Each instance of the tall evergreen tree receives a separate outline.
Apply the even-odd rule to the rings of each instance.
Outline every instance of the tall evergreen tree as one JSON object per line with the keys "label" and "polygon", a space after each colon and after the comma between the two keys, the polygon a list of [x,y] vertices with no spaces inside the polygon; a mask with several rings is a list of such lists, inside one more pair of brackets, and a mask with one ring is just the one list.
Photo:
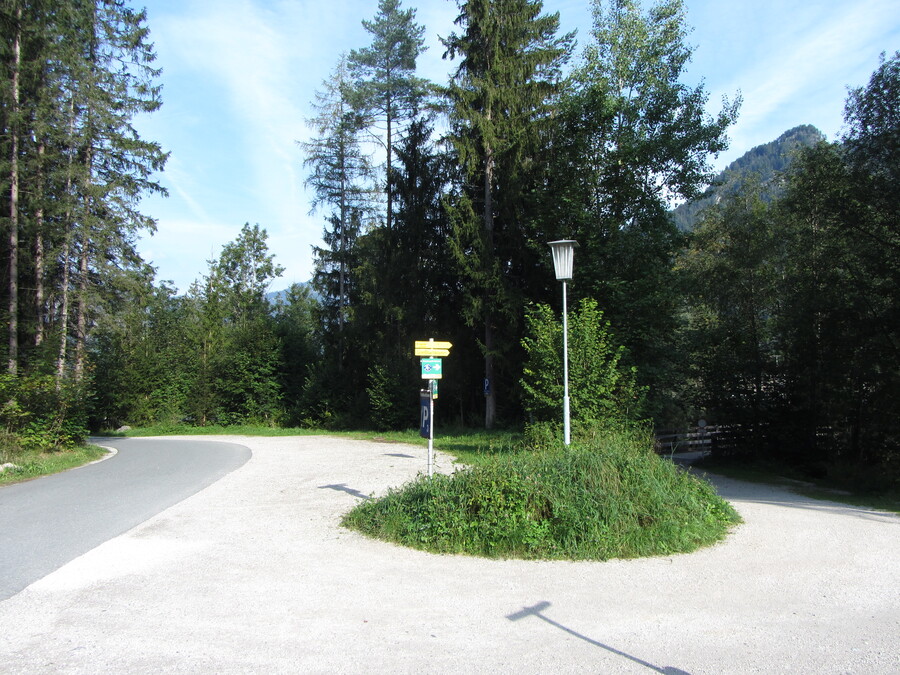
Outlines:
{"label": "tall evergreen tree", "polygon": [[[431,126],[422,118],[411,123],[405,137],[396,148],[398,163],[395,175],[397,209],[393,229],[375,228],[359,240],[354,329],[360,341],[357,350],[363,359],[359,369],[370,371],[369,396],[373,423],[391,427],[411,423],[409,411],[414,411],[417,373],[410,367],[413,341],[430,336],[455,337],[458,304],[454,295],[455,277],[445,249],[449,230],[443,202],[451,169],[449,159],[431,142]],[[381,403],[377,410],[372,404],[377,395]],[[396,410],[386,411],[388,401]],[[455,382],[447,391],[454,391]]]}
{"label": "tall evergreen tree", "polygon": [[336,337],[336,353],[332,353],[338,370],[343,370],[346,338],[345,330],[349,306],[355,243],[370,209],[370,166],[361,149],[359,137],[363,119],[358,106],[358,97],[349,74],[346,57],[342,57],[331,77],[323,83],[323,89],[317,92],[314,106],[317,113],[308,123],[317,136],[302,145],[306,155],[304,163],[310,170],[306,183],[314,191],[313,210],[321,206],[327,210],[324,240],[328,248],[316,247],[314,286],[321,295],[329,332]]}
{"label": "tall evergreen tree", "polygon": [[385,161],[386,227],[390,230],[393,224],[394,190],[392,169],[395,140],[402,131],[404,124],[416,116],[427,88],[426,81],[415,76],[417,58],[424,50],[424,27],[415,22],[416,9],[402,10],[400,0],[380,0],[377,13],[373,21],[363,21],[363,27],[373,36],[370,47],[350,51],[348,62],[351,72],[356,79],[364,123],[378,142],[384,145]]}
{"label": "tall evergreen tree", "polygon": [[[559,15],[543,15],[540,0],[471,0],[461,3],[457,23],[461,32],[451,34],[444,42],[449,57],[461,59],[447,92],[451,106],[452,140],[469,182],[467,193],[454,213],[455,245],[470,299],[466,319],[472,326],[482,325],[485,387],[485,427],[494,427],[498,396],[497,358],[518,346],[523,300],[518,294],[524,269],[533,266],[523,226],[526,216],[524,206],[532,167],[540,148],[542,127],[549,120],[551,104],[558,93],[560,70],[572,47],[572,35],[558,37]],[[518,373],[508,372],[503,381],[511,386],[518,380]],[[513,328],[497,336],[500,325]]]}

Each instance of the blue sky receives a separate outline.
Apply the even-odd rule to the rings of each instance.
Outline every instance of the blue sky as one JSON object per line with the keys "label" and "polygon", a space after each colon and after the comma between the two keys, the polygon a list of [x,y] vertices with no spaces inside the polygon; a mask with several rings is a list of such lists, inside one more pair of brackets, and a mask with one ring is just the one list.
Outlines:
{"label": "blue sky", "polygon": [[[276,290],[311,279],[313,246],[321,243],[322,214],[309,214],[310,198],[304,188],[303,156],[296,142],[310,137],[305,121],[313,115],[310,105],[315,92],[334,67],[341,53],[370,43],[360,20],[374,17],[378,0],[146,0],[148,23],[162,70],[163,108],[136,122],[142,137],[160,142],[172,155],[160,181],[170,192],[168,199],[154,196],[144,199],[142,211],[158,220],[158,232],[139,241],[139,252],[157,268],[157,280],[170,280],[182,292],[207,272],[207,260],[217,257],[224,244],[235,239],[244,223],[258,223],[269,232],[269,247],[286,271],[271,287]],[[696,48],[685,80],[693,85],[703,79],[712,113],[720,108],[722,97],[744,96],[740,119],[730,131],[731,147],[714,162],[719,169],[754,146],[770,141],[797,124],[814,124],[832,140],[840,133],[847,88],[865,85],[879,62],[879,53],[900,50],[900,15],[895,0],[730,0],[686,0],[687,22],[693,29],[688,42]],[[457,11],[453,0],[421,0],[415,4],[418,22],[426,27],[427,52],[419,60],[420,74],[442,84],[450,70],[437,37],[450,34]],[[592,4],[587,0],[544,0],[545,12],[559,11],[563,30],[577,30],[580,46],[589,40]]]}

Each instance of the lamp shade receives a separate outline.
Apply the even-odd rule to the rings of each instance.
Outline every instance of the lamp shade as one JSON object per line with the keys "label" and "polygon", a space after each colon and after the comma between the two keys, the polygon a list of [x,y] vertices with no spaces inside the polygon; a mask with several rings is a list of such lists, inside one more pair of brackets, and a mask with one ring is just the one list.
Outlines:
{"label": "lamp shade", "polygon": [[551,248],[555,272],[557,280],[564,281],[572,280],[573,275],[573,267],[574,249],[577,244],[575,240],[559,240],[547,243]]}

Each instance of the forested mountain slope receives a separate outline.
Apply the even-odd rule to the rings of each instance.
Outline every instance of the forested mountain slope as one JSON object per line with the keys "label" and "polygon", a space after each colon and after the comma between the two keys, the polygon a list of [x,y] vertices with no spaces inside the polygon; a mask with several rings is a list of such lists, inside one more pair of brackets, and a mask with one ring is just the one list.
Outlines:
{"label": "forested mountain slope", "polygon": [[812,125],[801,125],[784,132],[779,138],[771,142],[755,147],[733,162],[717,176],[712,186],[700,197],[696,200],[679,205],[672,212],[676,224],[681,231],[692,231],[702,210],[718,201],[723,193],[735,192],[747,175],[755,174],[762,185],[774,187],[773,181],[777,175],[787,169],[793,156],[799,148],[815,146],[818,142],[826,140],[824,134]]}

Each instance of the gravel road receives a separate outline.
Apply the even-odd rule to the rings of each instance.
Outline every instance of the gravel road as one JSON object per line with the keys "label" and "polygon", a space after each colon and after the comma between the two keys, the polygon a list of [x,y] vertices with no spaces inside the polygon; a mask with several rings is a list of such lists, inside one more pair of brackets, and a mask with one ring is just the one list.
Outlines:
{"label": "gravel road", "polygon": [[[720,493],[734,504],[745,520],[722,544],[688,555],[599,563],[499,561],[421,553],[365,538],[339,527],[339,517],[365,495],[381,493],[426,469],[425,448],[322,437],[265,438],[219,437],[251,448],[252,459],[208,488],[83,555],[0,604],[0,663],[5,673],[330,673],[334,672],[471,673],[900,673],[900,516],[808,499],[778,488],[714,479]],[[439,470],[453,470],[448,457],[438,454]]]}

